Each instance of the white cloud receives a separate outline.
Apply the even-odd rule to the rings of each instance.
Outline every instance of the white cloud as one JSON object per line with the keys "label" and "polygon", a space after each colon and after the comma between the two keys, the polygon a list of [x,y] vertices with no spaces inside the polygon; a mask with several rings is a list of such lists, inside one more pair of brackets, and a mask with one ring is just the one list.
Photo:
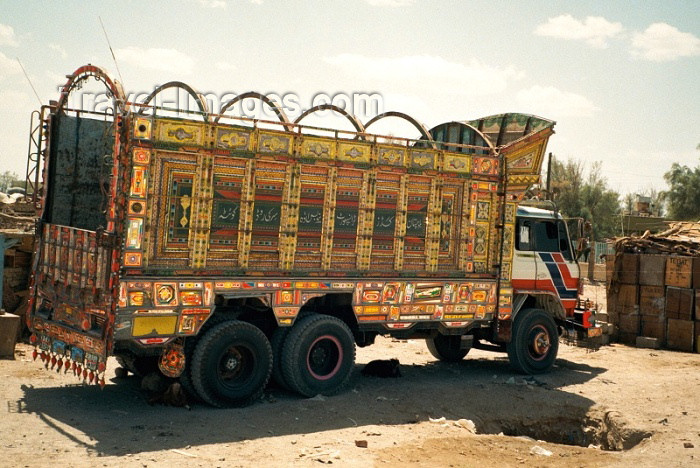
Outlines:
{"label": "white cloud", "polygon": [[424,92],[425,88],[430,88],[439,92],[457,94],[464,96],[480,96],[493,94],[505,90],[511,80],[519,79],[524,74],[511,67],[497,68],[482,63],[475,59],[466,64],[448,61],[441,57],[424,55],[389,58],[375,57],[347,53],[325,58],[326,62],[341,69],[350,75],[356,75],[369,80],[372,86],[380,86],[384,89],[417,88]]}
{"label": "white cloud", "polygon": [[14,30],[11,26],[0,23],[0,45],[11,46],[16,48],[19,44],[15,36]]}
{"label": "white cloud", "polygon": [[234,65],[228,62],[220,61],[215,64],[215,68],[222,71],[232,71],[238,68]]}
{"label": "white cloud", "polygon": [[198,3],[203,6],[209,8],[220,8],[224,9],[228,6],[227,5],[226,1],[222,0],[198,0]]}
{"label": "white cloud", "polygon": [[416,0],[363,0],[371,6],[380,7],[399,7],[412,5]]}
{"label": "white cloud", "polygon": [[65,59],[67,57],[67,53],[65,49],[60,45],[58,44],[52,43],[48,45],[49,49],[50,49],[58,53],[61,57]]}
{"label": "white cloud", "polygon": [[564,117],[592,117],[599,108],[585,97],[578,94],[563,91],[551,86],[548,87],[536,85],[529,88],[519,91],[516,96],[517,103],[521,105],[536,114],[556,119]]}
{"label": "white cloud", "polygon": [[567,13],[553,18],[549,18],[547,22],[537,26],[534,32],[536,35],[552,37],[561,39],[583,41],[592,47],[601,48],[607,48],[607,39],[613,38],[620,34],[624,29],[621,23],[617,22],[610,22],[602,17],[598,17],[588,16],[582,21],[576,19]]}
{"label": "white cloud", "polygon": [[143,49],[139,47],[131,46],[114,51],[119,61],[132,65],[141,70],[152,70],[188,74],[192,73],[195,63],[194,59],[185,54],[174,49],[154,48]]}
{"label": "white cloud", "polygon": [[21,72],[21,68],[17,61],[10,58],[6,56],[0,51],[0,78],[6,76],[13,74],[19,73]]}
{"label": "white cloud", "polygon": [[632,38],[632,55],[646,60],[659,62],[676,60],[681,57],[687,57],[700,55],[700,39],[693,34],[679,31],[678,29],[665,23],[653,23],[642,33],[636,32]]}

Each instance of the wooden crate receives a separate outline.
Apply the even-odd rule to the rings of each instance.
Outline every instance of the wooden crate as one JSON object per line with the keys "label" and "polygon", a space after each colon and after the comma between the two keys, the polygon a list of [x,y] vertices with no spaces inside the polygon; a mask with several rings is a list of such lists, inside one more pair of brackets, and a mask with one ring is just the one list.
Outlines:
{"label": "wooden crate", "polygon": [[693,257],[669,256],[666,261],[665,284],[668,286],[672,286],[682,288],[690,288],[692,285],[692,277]]}
{"label": "wooden crate", "polygon": [[636,338],[639,337],[637,333],[624,332],[620,331],[618,334],[617,339],[618,342],[629,345],[634,346],[636,342]]}
{"label": "wooden crate", "polygon": [[640,336],[656,338],[661,346],[665,346],[666,336],[666,319],[662,316],[657,317],[649,316],[641,316],[640,332]]}
{"label": "wooden crate", "polygon": [[700,289],[700,257],[695,257],[697,258],[693,258],[693,288],[698,289]]}
{"label": "wooden crate", "polygon": [[665,310],[667,318],[671,319],[692,320],[694,313],[694,308],[693,306],[695,293],[693,289],[673,287],[666,287],[666,305]]}
{"label": "wooden crate", "polygon": [[700,353],[700,321],[695,321],[694,331],[695,347],[695,351],[696,353]]}
{"label": "wooden crate", "polygon": [[623,284],[616,288],[617,292],[613,294],[614,298],[613,302],[617,315],[626,315],[638,313],[639,306],[638,305],[638,287],[635,285],[627,285]]}
{"label": "wooden crate", "polygon": [[665,269],[667,256],[663,255],[640,255],[639,278],[639,284],[649,286],[664,286],[665,278]]}
{"label": "wooden crate", "polygon": [[695,317],[694,317],[696,321],[700,321],[700,289],[696,289],[695,292]]}
{"label": "wooden crate", "polygon": [[618,326],[621,333],[629,333],[633,334],[638,335],[640,330],[640,315],[636,314],[625,314],[619,316],[619,321]]}
{"label": "wooden crate", "polygon": [[692,352],[694,343],[694,322],[688,320],[668,319],[667,328],[667,336],[666,345],[668,349]]}
{"label": "wooden crate", "polygon": [[640,286],[639,301],[639,312],[641,315],[656,316],[663,316],[665,311],[665,288],[662,286]]}
{"label": "wooden crate", "polygon": [[617,276],[620,283],[631,285],[636,285],[638,281],[639,259],[640,255],[634,254],[621,254],[616,262]]}

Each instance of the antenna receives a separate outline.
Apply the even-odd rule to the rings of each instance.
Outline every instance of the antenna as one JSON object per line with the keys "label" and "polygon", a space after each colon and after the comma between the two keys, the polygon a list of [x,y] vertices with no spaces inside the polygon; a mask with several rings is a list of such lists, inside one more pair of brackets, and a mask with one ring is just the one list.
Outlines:
{"label": "antenna", "polygon": [[118,73],[121,82],[124,83],[124,81],[119,68],[116,58],[114,53],[107,33],[103,23],[100,16],[98,16],[98,18],[102,28],[104,34],[111,54]]}
{"label": "antenna", "polygon": [[31,80],[22,64],[20,60],[16,56],[16,59],[22,70],[24,74],[38,101],[40,106],[42,105],[42,102]]}

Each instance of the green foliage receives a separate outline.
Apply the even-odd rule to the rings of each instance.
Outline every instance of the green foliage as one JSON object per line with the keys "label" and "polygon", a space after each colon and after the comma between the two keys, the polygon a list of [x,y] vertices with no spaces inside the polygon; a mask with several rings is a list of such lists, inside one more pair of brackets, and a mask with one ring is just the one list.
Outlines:
{"label": "green foliage", "polygon": [[5,192],[11,187],[18,187],[16,186],[24,187],[25,182],[24,178],[20,178],[20,176],[14,172],[7,170],[0,174],[0,191]]}
{"label": "green foliage", "polygon": [[620,201],[618,193],[608,187],[605,179],[601,174],[601,166],[599,162],[594,163],[586,176],[584,172],[584,165],[580,162],[573,161],[561,162],[556,159],[552,160],[551,186],[553,198],[564,217],[574,218],[579,217],[592,223],[594,236],[598,240],[614,236],[619,232]]}
{"label": "green foliage", "polygon": [[669,190],[663,193],[663,197],[667,204],[670,218],[676,220],[685,220],[696,221],[700,220],[700,166],[693,169],[686,166],[675,163],[671,166],[671,170],[664,174],[664,178],[669,186]]}

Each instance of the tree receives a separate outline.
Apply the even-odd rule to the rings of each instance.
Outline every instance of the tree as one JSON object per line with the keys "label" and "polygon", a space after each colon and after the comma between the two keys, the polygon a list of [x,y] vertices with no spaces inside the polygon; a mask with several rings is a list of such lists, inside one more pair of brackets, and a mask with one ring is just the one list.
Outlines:
{"label": "tree", "polygon": [[608,187],[605,179],[601,174],[601,163],[597,162],[592,165],[586,177],[584,173],[584,166],[581,162],[573,161],[561,162],[554,158],[552,164],[551,183],[553,199],[564,216],[574,218],[579,217],[592,223],[595,239],[601,239],[616,235],[618,231],[620,208],[619,194]]}
{"label": "tree", "polygon": [[24,186],[24,180],[20,179],[19,175],[11,171],[7,170],[0,174],[0,191],[5,192],[11,187],[16,186]]}
{"label": "tree", "polygon": [[669,212],[669,217],[675,220],[689,220],[696,221],[700,220],[700,166],[693,169],[687,166],[674,163],[669,171],[664,174],[664,178],[669,186],[669,190],[662,193]]}

